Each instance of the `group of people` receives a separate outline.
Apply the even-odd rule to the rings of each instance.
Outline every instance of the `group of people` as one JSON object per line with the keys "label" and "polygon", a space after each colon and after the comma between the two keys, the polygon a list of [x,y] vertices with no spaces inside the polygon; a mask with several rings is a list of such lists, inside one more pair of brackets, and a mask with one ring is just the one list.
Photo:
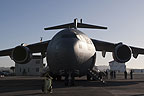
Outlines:
{"label": "group of people", "polygon": [[116,79],[116,71],[110,71],[110,79]]}
{"label": "group of people", "polygon": [[[133,70],[131,70],[130,73],[130,79],[133,79]],[[124,76],[126,80],[127,78],[127,71],[124,71]]]}
{"label": "group of people", "polygon": [[[105,71],[106,77],[108,79],[108,72],[110,77],[109,78],[112,79],[116,79],[116,71],[110,70],[112,71],[107,72],[109,71]],[[133,79],[133,70],[131,70],[130,73],[130,79]],[[127,71],[124,71],[124,78],[127,79],[127,75],[128,75]]]}

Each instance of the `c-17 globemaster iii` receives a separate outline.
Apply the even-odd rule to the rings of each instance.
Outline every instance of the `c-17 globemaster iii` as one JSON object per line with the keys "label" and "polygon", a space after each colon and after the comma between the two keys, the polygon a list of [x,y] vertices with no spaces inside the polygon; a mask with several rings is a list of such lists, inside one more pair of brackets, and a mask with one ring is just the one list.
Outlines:
{"label": "c-17 globemaster iii", "polygon": [[120,43],[113,43],[101,41],[89,38],[89,37],[79,30],[76,28],[80,28],[101,29],[107,29],[107,27],[98,26],[89,24],[82,23],[82,19],[80,23],[79,23],[77,19],[74,19],[74,22],[72,23],[65,24],[52,27],[44,28],[44,30],[64,29],[59,32],[50,40],[45,41],[37,43],[24,46],[24,45],[17,46],[14,48],[3,50],[0,51],[0,56],[10,56],[12,60],[14,60],[16,63],[23,64],[27,63],[32,59],[33,53],[41,53],[42,57],[46,57],[47,59],[47,63],[50,70],[50,75],[55,78],[61,78],[63,75],[65,78],[65,85],[71,84],[72,86],[74,83],[74,78],[76,77],[80,77],[86,75],[88,80],[90,77],[88,73],[88,71],[92,70],[95,64],[96,58],[96,51],[102,51],[102,56],[105,57],[106,52],[112,52],[114,60],[121,63],[125,63],[131,59],[131,57],[132,53],[134,58],[136,58],[140,54],[144,54],[144,49],[125,45],[126,44]]}

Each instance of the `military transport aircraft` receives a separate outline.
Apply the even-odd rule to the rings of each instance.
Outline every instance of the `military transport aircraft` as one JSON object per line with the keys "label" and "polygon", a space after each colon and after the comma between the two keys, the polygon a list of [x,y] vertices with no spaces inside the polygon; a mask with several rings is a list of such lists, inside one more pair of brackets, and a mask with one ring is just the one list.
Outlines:
{"label": "military transport aircraft", "polygon": [[88,74],[88,70],[90,70],[94,67],[96,59],[96,51],[102,51],[102,56],[105,57],[106,52],[111,52],[113,53],[113,57],[115,61],[123,63],[129,61],[131,58],[132,53],[134,58],[136,58],[140,54],[144,54],[144,49],[125,45],[126,44],[120,43],[113,43],[101,41],[89,38],[89,37],[82,32],[77,29],[77,28],[81,28],[102,29],[107,29],[107,27],[98,26],[89,24],[82,23],[81,19],[79,23],[77,19],[74,19],[74,22],[72,23],[65,24],[52,27],[44,28],[44,30],[64,29],[59,32],[50,40],[33,44],[27,45],[20,45],[13,48],[8,49],[0,51],[0,56],[10,56],[12,60],[14,60],[16,63],[23,64],[27,63],[32,59],[33,53],[41,53],[44,59],[45,56],[47,59],[47,63],[49,67],[51,76],[58,78],[62,76],[66,77],[65,78],[65,83],[66,85],[70,84],[74,84],[74,77],[80,77]]}

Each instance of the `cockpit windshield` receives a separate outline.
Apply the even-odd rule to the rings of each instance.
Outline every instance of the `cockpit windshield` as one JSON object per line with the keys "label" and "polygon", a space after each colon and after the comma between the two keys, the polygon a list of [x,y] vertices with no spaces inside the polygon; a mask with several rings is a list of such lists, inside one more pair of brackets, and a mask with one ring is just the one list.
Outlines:
{"label": "cockpit windshield", "polygon": [[61,36],[63,37],[61,38],[77,38],[75,34],[65,34]]}

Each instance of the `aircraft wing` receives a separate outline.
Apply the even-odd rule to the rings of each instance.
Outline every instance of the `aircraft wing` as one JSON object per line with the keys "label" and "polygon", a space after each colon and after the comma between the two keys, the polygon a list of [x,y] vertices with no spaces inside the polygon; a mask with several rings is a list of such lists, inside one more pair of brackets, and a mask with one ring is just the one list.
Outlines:
{"label": "aircraft wing", "polygon": [[46,52],[48,44],[49,44],[50,40],[48,41],[46,41],[38,43],[32,44],[27,46],[31,51],[32,53],[45,52]]}
{"label": "aircraft wing", "polygon": [[97,51],[104,51],[109,52],[113,52],[114,48],[115,48],[115,44],[113,43],[106,42],[97,40],[91,39]]}
{"label": "aircraft wing", "polygon": [[0,56],[10,56],[13,49],[13,48],[9,49],[8,49],[0,51]]}
{"label": "aircraft wing", "polygon": [[[91,39],[97,51],[103,51],[110,52],[114,52],[115,48],[119,43],[113,43],[102,41],[97,40],[93,39]],[[131,46],[128,46],[131,48],[133,56],[135,57],[133,58],[138,58],[136,57],[140,54],[143,54],[144,56],[144,48],[139,48]]]}
{"label": "aircraft wing", "polygon": [[[45,52],[46,52],[47,47],[50,41],[51,40],[47,41],[46,41],[32,44],[28,45],[25,46],[28,47],[30,49],[31,53]],[[0,52],[0,56],[11,56],[11,54],[14,48],[9,48],[11,49],[1,50]]]}
{"label": "aircraft wing", "polygon": [[143,48],[139,48],[130,46],[130,47],[132,50],[133,55],[136,59],[139,54],[144,54],[144,49]]}

